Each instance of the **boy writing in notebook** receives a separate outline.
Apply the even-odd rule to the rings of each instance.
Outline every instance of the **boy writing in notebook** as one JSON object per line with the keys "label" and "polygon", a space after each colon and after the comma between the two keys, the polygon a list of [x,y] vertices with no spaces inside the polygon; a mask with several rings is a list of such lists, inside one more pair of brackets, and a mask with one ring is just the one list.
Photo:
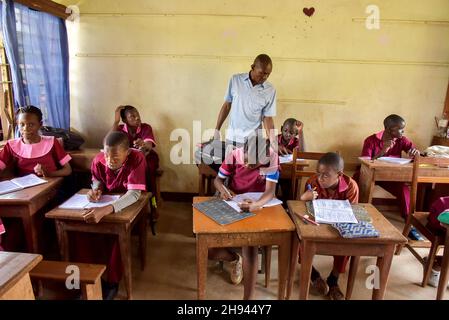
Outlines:
{"label": "boy writing in notebook", "polygon": [[[371,159],[377,159],[381,157],[394,157],[401,158],[403,152],[414,158],[420,151],[416,147],[411,140],[404,136],[404,131],[406,124],[403,118],[396,114],[392,114],[384,119],[384,130],[370,136],[365,139],[362,150],[361,157],[368,157]],[[403,182],[377,182],[378,185],[392,194],[398,199],[402,216],[405,220],[408,215],[410,208],[410,189],[409,185]],[[410,231],[409,237],[414,240],[423,240],[422,236],[414,228]],[[360,173],[359,171],[354,174],[354,179],[358,182]]]}
{"label": "boy writing in notebook", "polygon": [[[231,200],[234,195],[249,192],[262,192],[261,197],[255,201],[247,200],[239,204],[240,208],[245,211],[255,212],[263,207],[264,205],[275,197],[276,184],[279,178],[278,157],[276,153],[270,148],[270,143],[261,136],[257,137],[253,134],[244,144],[244,148],[237,148],[228,155],[219,170],[219,172],[214,182],[216,188],[223,200]],[[244,299],[251,299],[253,296],[257,273],[257,259],[258,247],[242,247],[243,259],[243,267],[247,276],[244,280]],[[242,256],[227,248],[210,250],[209,255],[210,259],[232,262],[233,266],[231,273],[231,281],[235,284],[241,283],[243,277],[242,262]],[[224,186],[225,179],[229,179],[228,187]]]}
{"label": "boy writing in notebook", "polygon": [[[91,166],[92,176],[92,188],[87,195],[89,201],[94,202],[99,201],[103,193],[123,193],[121,197],[110,205],[89,210],[83,215],[85,222],[94,224],[99,222],[107,215],[117,213],[123,210],[138,201],[142,191],[146,191],[146,180],[145,176],[146,168],[145,155],[138,150],[129,148],[128,136],[121,132],[111,132],[104,138],[104,151],[98,154],[94,159]],[[122,277],[122,266],[118,239],[110,236],[84,233],[76,237],[75,261],[106,264],[107,268],[106,275],[106,281],[103,285],[104,289],[104,299],[110,300],[114,298],[118,290],[118,284]]]}
{"label": "boy writing in notebook", "polygon": [[[350,203],[357,203],[359,196],[359,190],[356,182],[350,177],[343,173],[344,167],[344,160],[336,153],[326,153],[318,162],[317,169],[317,174],[313,176],[306,182],[307,189],[300,199],[304,201],[310,201],[318,199],[349,200]],[[328,294],[329,298],[333,300],[343,300],[344,297],[338,285],[338,279],[340,274],[345,272],[348,257],[344,256],[334,256],[333,268],[326,281],[322,279],[320,273],[312,266],[311,283],[316,292],[322,295]]]}

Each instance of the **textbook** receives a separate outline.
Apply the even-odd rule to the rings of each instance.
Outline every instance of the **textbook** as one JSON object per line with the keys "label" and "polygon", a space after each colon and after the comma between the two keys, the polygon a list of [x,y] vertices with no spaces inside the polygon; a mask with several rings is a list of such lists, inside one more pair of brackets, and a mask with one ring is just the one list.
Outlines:
{"label": "textbook", "polygon": [[29,174],[29,175],[0,182],[0,194],[4,194],[13,192],[27,188],[35,186],[42,184],[47,183],[47,181],[38,177],[34,174]]}
{"label": "textbook", "polygon": [[60,209],[88,209],[102,207],[112,204],[115,201],[120,198],[120,195],[102,195],[98,202],[90,202],[88,199],[86,194],[76,194],[59,206]]}

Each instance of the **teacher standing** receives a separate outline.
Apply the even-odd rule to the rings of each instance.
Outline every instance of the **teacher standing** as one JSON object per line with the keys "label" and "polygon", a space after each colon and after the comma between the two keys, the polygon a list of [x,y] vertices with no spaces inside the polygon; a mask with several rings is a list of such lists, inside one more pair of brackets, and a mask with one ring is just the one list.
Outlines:
{"label": "teacher standing", "polygon": [[217,120],[215,138],[219,140],[219,132],[223,123],[230,113],[229,125],[226,134],[226,143],[238,147],[243,146],[246,138],[254,133],[258,129],[262,129],[262,123],[271,142],[275,142],[275,137],[273,117],[276,116],[276,91],[272,84],[266,81],[272,71],[272,60],[267,54],[261,54],[256,57],[249,73],[236,74],[232,76],[225,97],[225,101],[222,106]]}

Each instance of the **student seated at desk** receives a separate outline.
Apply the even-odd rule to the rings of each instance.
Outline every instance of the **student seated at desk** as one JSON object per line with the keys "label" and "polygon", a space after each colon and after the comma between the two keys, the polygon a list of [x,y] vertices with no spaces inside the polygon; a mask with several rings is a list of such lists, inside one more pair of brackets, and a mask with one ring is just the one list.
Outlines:
{"label": "student seated at desk", "polygon": [[[427,228],[431,230],[432,232],[441,236],[444,236],[446,232],[446,228],[442,227],[437,217],[445,211],[449,210],[449,196],[445,197],[441,197],[434,202],[432,204],[429,210],[429,214],[428,219]],[[441,256],[437,256],[433,264],[431,272],[428,283],[431,286],[436,288],[438,287],[441,270],[442,258]]]}
{"label": "student seated at desk", "polygon": [[[278,144],[278,152],[280,156],[291,154],[296,147],[301,152],[305,152],[305,144],[303,130],[303,123],[293,118],[287,118],[284,122],[281,128],[281,132],[278,136],[277,140]],[[282,194],[282,201],[286,201],[289,199],[291,191],[291,179],[280,179],[279,183],[281,188]]]}
{"label": "student seated at desk", "polygon": [[[115,120],[112,127],[112,131],[119,131],[125,133],[128,138],[130,147],[138,149],[144,153],[146,157],[147,171],[147,179],[148,191],[155,193],[156,189],[156,172],[159,167],[159,159],[158,155],[155,151],[156,144],[151,125],[146,123],[142,123],[140,115],[138,111],[135,107],[129,105],[116,107],[115,116]],[[118,125],[122,119],[123,124]],[[154,217],[152,218],[156,219],[159,217]]]}
{"label": "student seated at desk", "polygon": [[[30,174],[34,174],[45,177],[62,177],[69,176],[72,171],[70,164],[71,157],[64,150],[60,143],[52,136],[41,136],[39,132],[42,125],[42,113],[40,109],[34,106],[20,107],[17,113],[17,123],[21,137],[16,139],[9,140],[0,152],[0,170],[11,169],[15,176],[24,176]],[[22,227],[20,222],[15,220],[5,219],[5,224],[8,229],[8,235],[4,240],[4,248],[11,251],[21,250],[23,246]]]}
{"label": "student seated at desk", "polygon": [[[91,202],[98,201],[103,193],[125,193],[111,205],[93,209],[84,218],[87,223],[99,223],[104,216],[118,212],[128,207],[138,201],[142,191],[146,191],[145,171],[146,167],[145,156],[140,151],[129,148],[128,137],[123,132],[111,132],[104,138],[104,152],[99,153],[93,160],[91,169],[92,173],[92,188],[87,195]],[[81,262],[106,264],[107,268],[104,298],[109,300],[114,298],[118,290],[118,284],[122,277],[122,265],[118,239],[113,237],[95,234],[83,234],[77,235],[74,259]]]}
{"label": "student seated at desk", "polygon": [[[242,209],[246,211],[255,212],[263,207],[263,205],[275,197],[276,184],[279,178],[278,156],[270,147],[269,141],[262,138],[256,139],[250,139],[244,143],[244,148],[236,148],[225,159],[214,182],[216,188],[222,199],[229,200],[236,194],[240,194],[248,192],[263,192],[262,196],[255,202],[249,201],[239,204]],[[242,247],[243,258],[237,253],[228,248],[214,249],[209,251],[209,259],[232,262],[231,281],[235,284],[239,284],[243,279],[244,283],[244,299],[250,299],[253,297],[256,280],[258,266],[257,261],[258,247]],[[249,277],[244,279],[243,278],[242,259],[245,272]],[[224,181],[229,177],[229,189],[224,185]]]}
{"label": "student seated at desk", "polygon": [[48,177],[62,177],[70,175],[72,170],[69,162],[71,158],[64,150],[60,143],[52,136],[41,136],[39,132],[42,125],[42,113],[40,109],[34,106],[27,106],[18,110],[17,115],[17,121],[21,137],[13,140],[9,140],[0,152],[0,170],[11,167],[17,176],[24,176],[33,173],[39,176]]}
{"label": "student seated at desk", "polygon": [[303,123],[293,118],[286,119],[281,127],[281,132],[278,136],[278,151],[279,155],[287,155],[293,153],[294,148],[298,148],[300,152],[305,152],[305,146],[303,130]]}
{"label": "student seated at desk", "polygon": [[[405,120],[397,114],[392,114],[384,119],[384,130],[372,135],[365,139],[362,151],[361,157],[368,157],[372,159],[377,159],[381,157],[395,157],[402,158],[402,151],[413,157],[420,152],[408,138],[404,136],[404,129],[406,125]],[[395,196],[399,202],[401,213],[404,219],[408,216],[410,208],[410,189],[409,185],[403,182],[377,182],[377,184]],[[414,227],[410,232],[409,237],[414,240],[424,240]],[[358,182],[360,173],[358,170],[354,175],[354,179]]]}
{"label": "student seated at desk", "polygon": [[[359,196],[359,189],[357,183],[350,177],[343,173],[344,167],[344,160],[336,153],[326,153],[318,162],[317,169],[317,174],[311,177],[306,183],[307,191],[301,196],[301,200],[306,201],[310,201],[317,199],[348,200],[352,203],[357,203]],[[345,272],[346,267],[349,257],[343,256],[334,256],[333,268],[325,283],[320,274],[313,266],[311,274],[311,284],[317,293],[324,295],[328,294],[329,298],[333,300],[344,300],[344,296],[341,291],[338,285],[338,279],[340,274]]]}

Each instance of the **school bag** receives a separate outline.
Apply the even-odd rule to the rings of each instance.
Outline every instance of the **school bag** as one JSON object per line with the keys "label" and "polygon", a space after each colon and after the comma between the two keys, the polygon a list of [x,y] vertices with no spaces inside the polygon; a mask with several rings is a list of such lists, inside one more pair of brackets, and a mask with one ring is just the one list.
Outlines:
{"label": "school bag", "polygon": [[48,126],[42,126],[40,131],[43,136],[53,136],[58,139],[62,139],[64,148],[66,150],[78,150],[83,143],[85,142],[83,138],[78,134],[74,132],[64,129],[60,128],[56,128]]}

